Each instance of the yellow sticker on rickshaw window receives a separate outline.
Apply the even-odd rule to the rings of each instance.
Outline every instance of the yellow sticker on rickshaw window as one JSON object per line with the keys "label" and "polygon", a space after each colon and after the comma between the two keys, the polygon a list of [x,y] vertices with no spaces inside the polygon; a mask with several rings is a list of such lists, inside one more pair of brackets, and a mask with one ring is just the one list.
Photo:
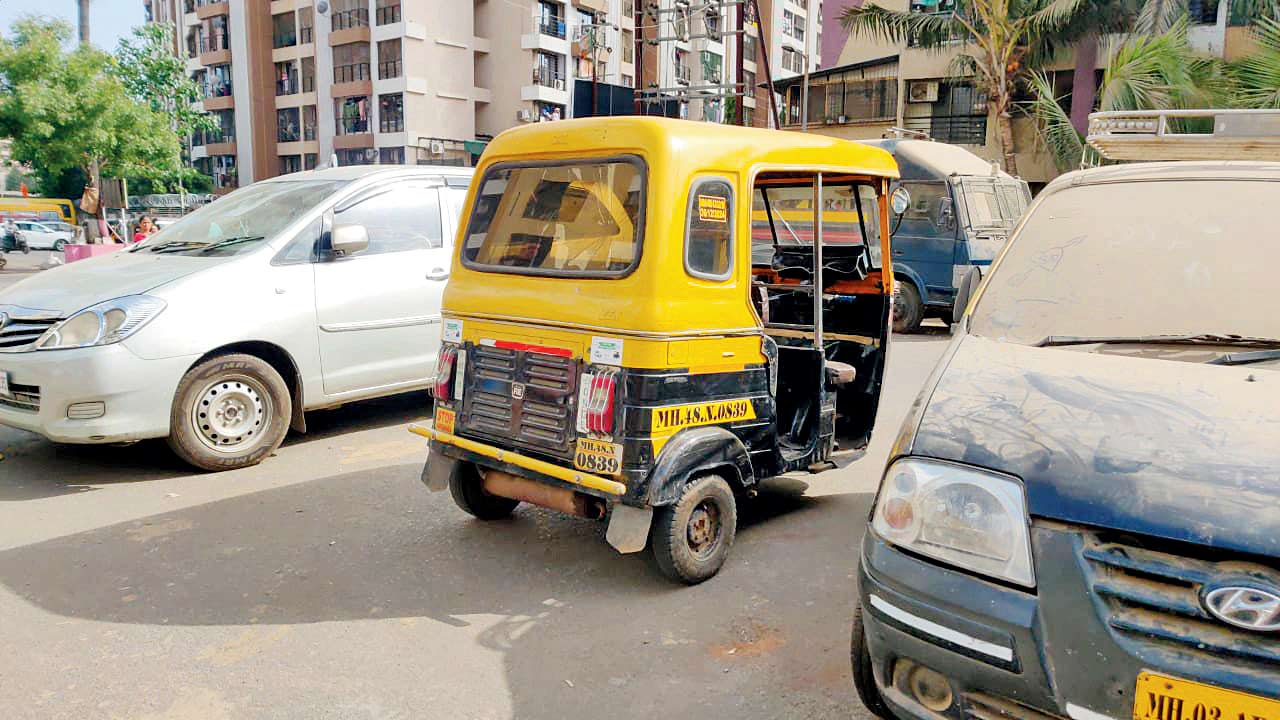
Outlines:
{"label": "yellow sticker on rickshaw window", "polygon": [[728,198],[704,195],[697,195],[698,216],[700,221],[722,223],[727,222],[728,214]]}

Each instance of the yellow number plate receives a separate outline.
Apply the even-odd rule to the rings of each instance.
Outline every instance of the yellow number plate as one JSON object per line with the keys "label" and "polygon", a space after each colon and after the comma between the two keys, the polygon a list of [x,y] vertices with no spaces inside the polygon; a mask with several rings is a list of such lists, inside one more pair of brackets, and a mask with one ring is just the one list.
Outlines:
{"label": "yellow number plate", "polygon": [[434,429],[445,433],[454,434],[455,421],[456,415],[454,411],[446,408],[438,408],[435,410],[434,423]]}
{"label": "yellow number plate", "polygon": [[578,469],[598,474],[615,475],[621,473],[622,457],[622,445],[585,438],[578,438],[576,445],[576,449],[574,457],[574,466]]}
{"label": "yellow number plate", "polygon": [[1280,720],[1280,701],[1273,700],[1189,681],[1143,672],[1137,679],[1133,720]]}

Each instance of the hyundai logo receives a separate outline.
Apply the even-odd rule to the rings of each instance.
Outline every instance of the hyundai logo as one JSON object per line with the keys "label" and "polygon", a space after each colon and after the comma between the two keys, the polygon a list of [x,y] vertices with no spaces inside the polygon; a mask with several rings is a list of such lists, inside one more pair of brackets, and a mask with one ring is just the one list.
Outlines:
{"label": "hyundai logo", "polygon": [[1202,602],[1209,613],[1223,622],[1241,628],[1258,632],[1269,632],[1280,631],[1280,589],[1269,589],[1257,586],[1237,585],[1221,585],[1209,589],[1203,594]]}

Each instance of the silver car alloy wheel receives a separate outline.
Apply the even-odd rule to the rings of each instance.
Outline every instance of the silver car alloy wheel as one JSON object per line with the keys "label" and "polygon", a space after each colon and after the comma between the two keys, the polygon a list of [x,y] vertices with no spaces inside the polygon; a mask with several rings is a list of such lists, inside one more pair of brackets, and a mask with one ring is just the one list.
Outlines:
{"label": "silver car alloy wheel", "polygon": [[244,376],[232,376],[219,379],[206,385],[191,408],[190,421],[197,436],[205,446],[219,453],[236,454],[253,445],[270,422],[274,411],[268,391],[258,380]]}

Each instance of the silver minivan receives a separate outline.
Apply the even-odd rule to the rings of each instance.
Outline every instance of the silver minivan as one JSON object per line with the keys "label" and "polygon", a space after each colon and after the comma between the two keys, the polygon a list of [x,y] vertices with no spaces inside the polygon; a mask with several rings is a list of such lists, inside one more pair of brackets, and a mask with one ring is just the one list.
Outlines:
{"label": "silver minivan", "polygon": [[163,437],[183,460],[205,470],[232,469],[257,464],[279,446],[290,428],[305,430],[304,411],[430,387],[440,338],[440,302],[450,265],[450,248],[472,173],[471,169],[427,166],[358,166],[298,173],[254,184],[215,201],[134,247],[39,273],[0,292],[0,422],[64,443],[116,443]]}

